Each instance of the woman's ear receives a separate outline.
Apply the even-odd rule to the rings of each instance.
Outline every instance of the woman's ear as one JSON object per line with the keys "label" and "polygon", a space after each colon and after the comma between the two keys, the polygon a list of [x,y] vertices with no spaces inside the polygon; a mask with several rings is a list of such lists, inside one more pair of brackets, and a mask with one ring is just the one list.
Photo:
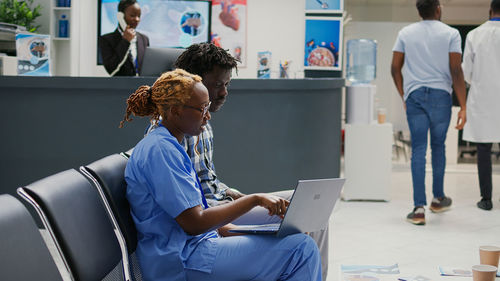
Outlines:
{"label": "woman's ear", "polygon": [[182,106],[174,105],[169,108],[167,113],[172,116],[179,117],[182,112]]}

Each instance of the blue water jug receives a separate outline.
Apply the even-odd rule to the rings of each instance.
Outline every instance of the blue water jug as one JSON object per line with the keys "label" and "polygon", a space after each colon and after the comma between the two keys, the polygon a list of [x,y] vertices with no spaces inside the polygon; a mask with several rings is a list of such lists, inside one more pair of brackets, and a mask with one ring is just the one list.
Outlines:
{"label": "blue water jug", "polygon": [[374,80],[376,76],[376,57],[377,45],[376,41],[369,39],[352,39],[347,42],[347,60],[346,65],[347,71],[346,78],[354,84],[367,84]]}

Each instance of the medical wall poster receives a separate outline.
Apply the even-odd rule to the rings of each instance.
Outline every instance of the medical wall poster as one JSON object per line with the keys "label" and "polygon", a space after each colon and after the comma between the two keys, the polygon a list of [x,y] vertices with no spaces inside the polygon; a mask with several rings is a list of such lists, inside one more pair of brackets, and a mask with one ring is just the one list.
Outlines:
{"label": "medical wall poster", "polygon": [[240,67],[246,67],[247,63],[247,46],[246,42],[247,38],[247,0],[212,0],[212,17],[211,28],[212,32],[211,37],[214,44],[222,48],[229,50],[230,54],[232,55],[241,62]]}
{"label": "medical wall poster", "polygon": [[343,11],[343,4],[344,0],[306,0],[306,13],[342,13]]}
{"label": "medical wall poster", "polygon": [[50,76],[50,36],[46,35],[26,33],[18,33],[16,36],[16,50],[18,63],[17,64],[17,75],[34,76]]}
{"label": "medical wall poster", "polygon": [[258,52],[257,55],[257,60],[258,58],[257,65],[257,78],[262,79],[269,79],[271,71],[270,72],[271,60],[271,52],[267,51],[262,51],[264,52]]}
{"label": "medical wall poster", "polygon": [[321,70],[341,70],[342,64],[343,29],[342,21],[342,17],[306,17],[305,25],[305,46],[304,69]]}

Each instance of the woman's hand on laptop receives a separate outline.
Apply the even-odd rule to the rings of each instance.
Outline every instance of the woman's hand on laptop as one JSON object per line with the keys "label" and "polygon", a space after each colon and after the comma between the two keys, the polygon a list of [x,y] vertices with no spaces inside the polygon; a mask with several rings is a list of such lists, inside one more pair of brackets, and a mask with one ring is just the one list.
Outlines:
{"label": "woman's hand on laptop", "polygon": [[232,229],[237,227],[236,225],[229,223],[231,224],[227,224],[221,227],[217,230],[220,236],[221,235],[222,237],[237,236],[244,235],[246,234],[240,233],[228,232]]}
{"label": "woman's hand on laptop", "polygon": [[263,193],[258,193],[253,195],[258,197],[258,205],[263,207],[267,209],[270,216],[275,215],[279,216],[282,218],[284,217],[286,210],[289,204],[289,201],[277,196],[272,195]]}

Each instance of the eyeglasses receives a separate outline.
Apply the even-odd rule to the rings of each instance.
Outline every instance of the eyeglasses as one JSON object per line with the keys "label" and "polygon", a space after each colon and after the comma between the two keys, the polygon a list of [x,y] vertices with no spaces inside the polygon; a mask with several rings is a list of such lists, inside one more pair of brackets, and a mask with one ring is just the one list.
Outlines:
{"label": "eyeglasses", "polygon": [[183,105],[183,107],[184,107],[196,110],[202,113],[202,114],[204,117],[207,113],[210,107],[211,103],[210,101],[205,107],[201,108],[187,105]]}

